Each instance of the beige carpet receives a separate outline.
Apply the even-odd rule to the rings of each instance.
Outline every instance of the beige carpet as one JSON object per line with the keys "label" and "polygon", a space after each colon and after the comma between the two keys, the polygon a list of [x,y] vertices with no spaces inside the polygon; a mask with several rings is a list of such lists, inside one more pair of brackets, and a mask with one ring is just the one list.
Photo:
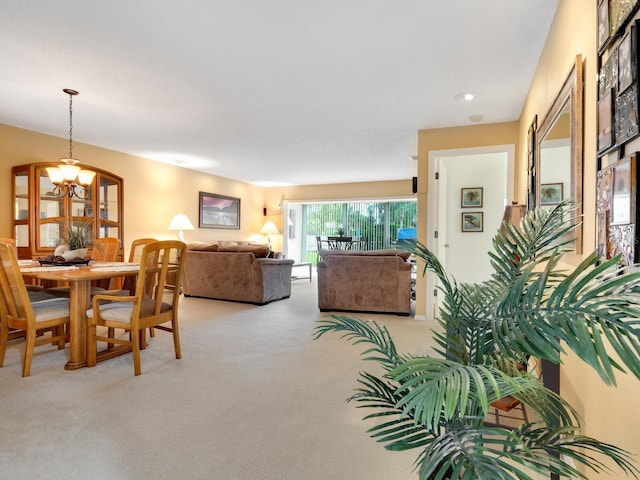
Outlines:
{"label": "beige carpet", "polygon": [[[159,331],[142,354],[142,376],[134,377],[130,354],[102,363],[93,368],[69,372],[63,369],[68,352],[42,347],[35,353],[31,378],[20,378],[23,341],[12,341],[0,373],[1,434],[0,439],[0,478],[16,480],[58,479],[71,480],[103,479],[326,480],[400,480],[417,478],[412,465],[418,452],[388,452],[365,433],[370,424],[360,419],[368,412],[344,401],[354,390],[358,371],[375,367],[360,360],[359,349],[332,335],[313,342],[311,337],[315,322],[322,314],[316,308],[316,283],[305,280],[293,281],[292,298],[260,307],[236,303],[183,297],[180,317],[183,359],[175,361],[170,335]],[[423,355],[430,352],[432,323],[396,316],[353,314],[361,318],[374,318],[389,327],[401,350]]]}

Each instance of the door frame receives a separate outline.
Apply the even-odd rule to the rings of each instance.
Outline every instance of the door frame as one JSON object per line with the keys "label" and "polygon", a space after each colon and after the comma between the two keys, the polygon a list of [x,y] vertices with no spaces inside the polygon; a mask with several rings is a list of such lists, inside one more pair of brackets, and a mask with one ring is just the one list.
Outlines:
{"label": "door frame", "polygon": [[[476,156],[494,153],[505,153],[507,157],[507,166],[504,180],[506,184],[506,196],[505,203],[510,204],[515,198],[515,144],[504,144],[491,146],[429,151],[428,156],[427,224],[426,246],[440,259],[442,264],[446,267],[446,255],[444,245],[446,234],[435,236],[436,231],[440,232],[440,225],[445,225],[444,218],[446,207],[442,199],[446,197],[446,192],[440,189],[441,180],[446,180],[446,172],[443,166],[443,160],[449,157],[468,157],[472,158]],[[428,271],[425,276],[426,284],[426,301],[425,312],[427,319],[435,319],[439,310],[439,303],[443,296],[435,295],[438,285],[434,274]],[[435,179],[442,172],[443,176],[439,180]]]}

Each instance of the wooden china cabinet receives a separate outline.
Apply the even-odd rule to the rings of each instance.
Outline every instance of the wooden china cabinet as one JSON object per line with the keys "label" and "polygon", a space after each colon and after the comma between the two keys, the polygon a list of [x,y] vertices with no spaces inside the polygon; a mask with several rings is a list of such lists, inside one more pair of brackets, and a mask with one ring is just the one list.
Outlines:
{"label": "wooden china cabinet", "polygon": [[13,206],[12,225],[19,258],[40,258],[52,254],[56,246],[64,242],[64,226],[67,220],[77,224],[91,222],[91,238],[116,237],[121,240],[120,257],[122,257],[123,223],[123,179],[109,172],[90,166],[77,164],[82,167],[97,172],[92,183],[87,189],[86,199],[81,189],[81,198],[65,195],[60,197],[54,194],[54,186],[47,174],[46,167],[57,166],[61,162],[46,162],[12,167],[12,190]]}

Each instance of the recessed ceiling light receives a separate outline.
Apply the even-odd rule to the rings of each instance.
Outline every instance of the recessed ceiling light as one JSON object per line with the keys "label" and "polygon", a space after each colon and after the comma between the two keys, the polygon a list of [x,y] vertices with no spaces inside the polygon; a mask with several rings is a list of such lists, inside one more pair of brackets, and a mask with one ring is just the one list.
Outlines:
{"label": "recessed ceiling light", "polygon": [[475,94],[471,93],[460,93],[456,95],[455,94],[454,99],[457,101],[465,102],[469,102],[473,100],[475,98]]}

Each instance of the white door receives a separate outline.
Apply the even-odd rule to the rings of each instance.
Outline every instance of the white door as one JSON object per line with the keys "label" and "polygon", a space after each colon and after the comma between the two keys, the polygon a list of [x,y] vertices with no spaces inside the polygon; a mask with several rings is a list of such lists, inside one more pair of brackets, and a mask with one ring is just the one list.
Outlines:
{"label": "white door", "polygon": [[[492,248],[492,240],[501,224],[505,206],[511,203],[513,197],[514,145],[429,152],[429,193],[428,197],[427,246],[434,252],[449,274],[459,282],[471,283],[485,281],[492,273],[488,253]],[[436,318],[442,294],[437,295],[438,285],[433,275],[428,273],[426,280],[427,297],[426,318]],[[465,206],[462,201],[463,189],[482,189],[481,202],[477,202],[472,206]],[[481,219],[480,228],[463,227],[463,219],[471,216],[476,220]]]}

